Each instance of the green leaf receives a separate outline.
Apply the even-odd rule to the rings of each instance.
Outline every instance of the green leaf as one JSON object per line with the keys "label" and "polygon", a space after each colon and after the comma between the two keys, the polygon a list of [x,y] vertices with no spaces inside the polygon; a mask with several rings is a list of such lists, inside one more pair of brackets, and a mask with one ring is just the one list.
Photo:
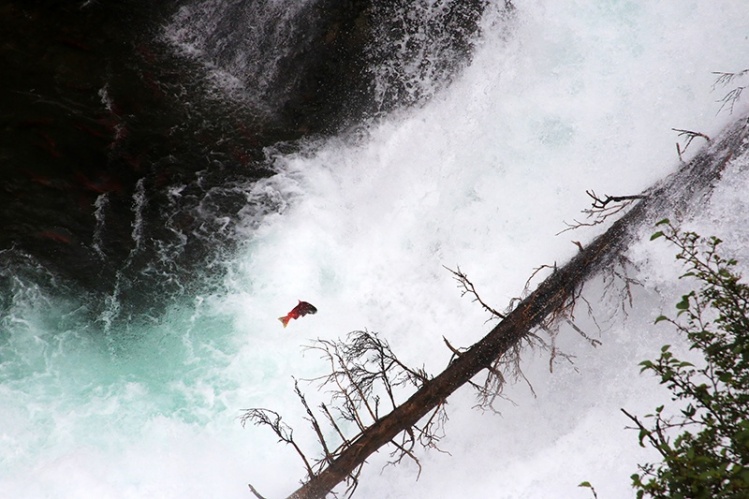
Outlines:
{"label": "green leaf", "polygon": [[655,224],[657,226],[667,224],[671,223],[669,222],[671,221],[667,218],[664,218]]}
{"label": "green leaf", "polygon": [[689,295],[684,295],[679,303],[676,304],[676,308],[679,310],[687,310],[689,307]]}
{"label": "green leaf", "polygon": [[662,231],[658,231],[651,235],[650,239],[651,241],[661,237],[664,236],[664,232]]}
{"label": "green leaf", "polygon": [[655,319],[654,323],[657,323],[665,320],[669,320],[669,318],[668,317],[664,315],[660,315]]}
{"label": "green leaf", "polygon": [[580,487],[585,487],[592,488],[592,485],[587,481],[583,481],[577,486]]}

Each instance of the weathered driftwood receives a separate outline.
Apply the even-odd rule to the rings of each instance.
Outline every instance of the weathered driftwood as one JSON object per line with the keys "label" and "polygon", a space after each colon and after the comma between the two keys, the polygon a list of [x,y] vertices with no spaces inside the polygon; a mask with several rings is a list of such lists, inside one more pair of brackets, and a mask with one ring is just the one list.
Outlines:
{"label": "weathered driftwood", "polygon": [[695,158],[678,171],[646,191],[627,213],[613,223],[607,231],[585,247],[567,264],[558,268],[483,338],[458,356],[442,373],[427,382],[405,402],[366,428],[322,470],[291,495],[290,499],[322,498],[348,477],[372,454],[391,441],[401,432],[410,429],[422,418],[441,404],[455,391],[484,369],[491,369],[495,360],[507,352],[551,316],[564,310],[576,296],[584,283],[620,255],[645,222],[684,212],[691,206],[699,206],[731,159],[745,154],[749,148],[749,127],[745,117],[722,132],[720,136],[706,145]]}

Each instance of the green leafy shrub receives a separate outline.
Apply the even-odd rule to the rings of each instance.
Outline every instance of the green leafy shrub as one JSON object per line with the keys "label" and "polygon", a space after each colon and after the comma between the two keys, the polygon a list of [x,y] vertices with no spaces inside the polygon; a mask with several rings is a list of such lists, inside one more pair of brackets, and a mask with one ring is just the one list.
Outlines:
{"label": "green leafy shrub", "polygon": [[676,317],[659,316],[655,321],[670,323],[686,336],[692,350],[699,351],[704,359],[696,365],[678,358],[667,344],[663,346],[658,359],[641,362],[642,370],[656,374],[672,394],[672,400],[678,409],[675,415],[669,416],[663,405],[641,419],[622,410],[637,425],[640,445],[653,447],[660,454],[662,461],[638,466],[638,472],[631,477],[638,497],[675,498],[749,498],[749,287],[735,270],[736,260],[722,258],[717,251],[721,241],[715,237],[703,238],[692,232],[681,232],[664,219],[651,239],[664,238],[677,246],[679,252],[676,258],[684,263],[686,270],[682,277],[696,279],[700,288],[685,295],[676,305]]}

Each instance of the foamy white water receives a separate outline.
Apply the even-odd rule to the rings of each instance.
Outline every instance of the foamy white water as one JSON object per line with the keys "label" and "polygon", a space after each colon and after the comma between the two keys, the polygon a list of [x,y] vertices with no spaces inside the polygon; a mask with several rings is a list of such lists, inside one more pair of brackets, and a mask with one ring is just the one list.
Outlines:
{"label": "foamy white water", "polygon": [[[636,194],[678,167],[672,126],[714,134],[733,118],[718,111],[723,89],[711,92],[715,71],[737,71],[748,67],[749,6],[743,1],[610,1],[541,2],[516,0],[517,16],[508,33],[499,20],[489,18],[473,63],[456,82],[422,108],[409,110],[371,126],[357,138],[343,137],[309,145],[303,153],[273,157],[279,174],[253,188],[286,204],[284,212],[264,218],[231,268],[224,295],[187,297],[166,315],[110,332],[81,324],[79,307],[19,280],[11,316],[4,318],[0,358],[0,489],[6,497],[249,497],[248,481],[269,498],[293,492],[305,472],[297,456],[263,428],[241,428],[238,419],[245,407],[277,409],[295,429],[295,438],[315,456],[314,437],[293,394],[292,378],[324,374],[327,365],[301,348],[315,338],[333,339],[363,328],[380,332],[405,362],[438,373],[450,358],[441,336],[457,346],[469,346],[490,330],[486,313],[459,292],[444,266],[465,270],[486,300],[501,309],[517,295],[536,266],[566,261],[577,250],[570,240],[589,241],[595,231],[556,234],[588,204],[585,189],[610,194]],[[477,497],[507,498],[592,497],[577,484],[590,480],[602,498],[633,497],[628,478],[648,456],[618,408],[645,414],[667,398],[654,379],[639,375],[637,363],[678,340],[666,326],[652,326],[653,319],[676,302],[674,249],[663,243],[642,241],[629,252],[644,283],[626,316],[612,298],[595,305],[601,332],[582,313],[581,324],[603,344],[595,349],[573,331],[562,329],[556,344],[576,359],[574,365],[560,361],[549,370],[549,353],[528,351],[523,368],[537,396],[522,381],[505,391],[512,401],[497,404],[502,416],[473,410],[474,395],[468,387],[449,398],[447,433],[440,445],[447,453],[421,452],[422,476],[412,464],[384,468],[386,451],[372,457],[364,470],[357,495],[364,498]],[[745,165],[734,161],[712,201],[692,226],[704,233],[724,236],[728,250],[749,262]],[[277,320],[299,299],[311,301],[320,311],[282,328]],[[596,302],[602,288],[593,282],[586,296]],[[733,111],[735,117],[748,109],[745,102]],[[315,399],[315,387],[300,385]]]}

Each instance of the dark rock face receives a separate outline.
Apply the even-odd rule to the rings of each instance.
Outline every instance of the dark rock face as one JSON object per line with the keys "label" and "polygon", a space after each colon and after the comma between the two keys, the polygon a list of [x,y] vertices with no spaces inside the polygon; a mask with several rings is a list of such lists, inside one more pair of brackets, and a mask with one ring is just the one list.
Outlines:
{"label": "dark rock face", "polygon": [[[450,82],[470,60],[475,39],[480,30],[480,19],[490,3],[486,0],[443,1],[415,0],[394,0],[389,2],[381,1],[373,3],[371,35],[375,41],[368,49],[369,69],[374,86],[374,93],[371,100],[382,110],[387,111],[400,106],[416,105],[429,99],[441,88]],[[494,6],[501,11],[506,12],[509,7]]]}
{"label": "dark rock face", "polygon": [[370,0],[302,0],[292,3],[269,0],[257,0],[249,2],[227,2],[223,0],[203,0],[184,4],[176,14],[168,30],[172,40],[198,54],[196,59],[236,79],[242,87],[233,97],[239,98],[258,115],[275,123],[280,127],[304,134],[334,131],[343,108],[362,87],[365,66],[364,49],[369,39],[368,14]]}
{"label": "dark rock face", "polygon": [[[369,117],[375,117],[399,107],[422,103],[430,98],[438,88],[451,81],[469,61],[482,15],[489,4],[488,0],[301,0],[291,5],[270,0],[229,3],[224,0],[204,0],[186,5],[179,11],[172,26],[172,39],[198,53],[197,59],[225,72],[240,81],[251,105],[260,114],[279,121],[282,127],[298,130],[302,133],[332,133]],[[509,13],[512,4],[507,4],[496,9]]]}
{"label": "dark rock face", "polygon": [[[152,2],[147,0],[124,0],[119,2],[7,0],[0,2],[0,54],[4,69],[0,76],[0,159],[4,179],[0,191],[0,286],[23,268],[42,267],[86,290],[109,294],[136,310],[149,309],[161,297],[187,290],[202,270],[221,272],[218,260],[238,243],[233,226],[249,202],[258,215],[278,209],[272,200],[248,200],[247,186],[271,173],[263,149],[312,135],[329,134],[402,105],[418,104],[432,94],[418,85],[426,77],[448,82],[468,58],[485,0],[436,2],[428,19],[420,19],[429,2],[350,0],[301,0],[291,13],[266,0],[227,2],[221,0]],[[236,78],[242,86],[238,100],[216,98],[205,64]],[[175,50],[174,42],[193,48],[200,56],[188,57]],[[167,24],[175,30],[169,41],[162,33]],[[409,73],[404,68],[416,65],[421,70]]]}

